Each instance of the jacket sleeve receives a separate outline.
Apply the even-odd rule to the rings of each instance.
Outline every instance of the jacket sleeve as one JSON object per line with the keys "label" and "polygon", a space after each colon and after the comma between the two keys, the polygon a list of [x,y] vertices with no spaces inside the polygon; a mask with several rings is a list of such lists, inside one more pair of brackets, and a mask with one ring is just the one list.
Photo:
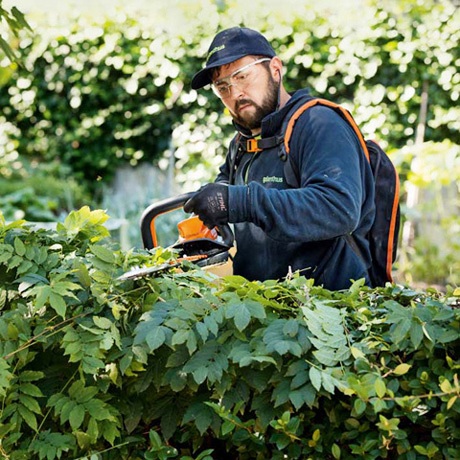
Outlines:
{"label": "jacket sleeve", "polygon": [[364,175],[363,171],[368,165],[357,138],[351,127],[333,110],[325,107],[313,107],[300,116],[294,129],[290,144],[292,159],[297,165],[300,173],[300,188],[280,190],[268,189],[253,181],[246,186],[231,186],[229,192],[230,223],[249,221],[260,227],[272,238],[279,241],[293,241],[304,242],[326,240],[350,233],[359,225],[361,208],[365,198]]}

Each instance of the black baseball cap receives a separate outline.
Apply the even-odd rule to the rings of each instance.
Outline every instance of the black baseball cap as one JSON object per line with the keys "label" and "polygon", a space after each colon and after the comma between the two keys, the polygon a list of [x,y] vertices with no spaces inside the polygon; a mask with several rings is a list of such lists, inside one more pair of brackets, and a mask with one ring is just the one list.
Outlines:
{"label": "black baseball cap", "polygon": [[199,89],[211,83],[210,70],[211,69],[230,63],[248,55],[257,55],[271,57],[277,56],[275,52],[265,37],[257,31],[248,28],[240,27],[234,27],[222,31],[217,34],[213,40],[209,48],[205,67],[194,75],[191,85],[193,89]]}

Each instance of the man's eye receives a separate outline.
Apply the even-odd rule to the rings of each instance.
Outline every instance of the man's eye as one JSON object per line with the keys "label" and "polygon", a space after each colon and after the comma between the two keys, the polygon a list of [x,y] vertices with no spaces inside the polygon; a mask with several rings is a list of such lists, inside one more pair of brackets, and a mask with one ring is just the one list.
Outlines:
{"label": "man's eye", "polygon": [[250,73],[248,72],[241,72],[237,74],[234,77],[236,81],[243,81],[247,79]]}

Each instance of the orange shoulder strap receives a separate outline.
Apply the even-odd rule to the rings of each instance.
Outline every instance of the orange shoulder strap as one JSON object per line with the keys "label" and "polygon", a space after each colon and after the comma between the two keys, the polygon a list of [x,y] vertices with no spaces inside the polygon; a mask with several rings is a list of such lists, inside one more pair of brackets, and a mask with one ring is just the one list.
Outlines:
{"label": "orange shoulder strap", "polygon": [[298,108],[293,114],[288,122],[284,138],[285,151],[288,155],[290,152],[289,142],[297,119],[308,109],[316,105],[321,105],[329,107],[336,111],[351,125],[357,136],[368,161],[370,161],[368,149],[362,134],[356,123],[350,113],[344,108],[337,104],[325,99],[318,98],[310,100]]}

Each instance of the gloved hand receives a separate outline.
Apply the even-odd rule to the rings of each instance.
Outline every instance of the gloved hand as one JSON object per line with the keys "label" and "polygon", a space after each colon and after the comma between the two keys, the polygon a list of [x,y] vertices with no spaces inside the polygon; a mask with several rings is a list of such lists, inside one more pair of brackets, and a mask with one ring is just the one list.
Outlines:
{"label": "gloved hand", "polygon": [[192,212],[199,216],[199,217],[207,227],[211,229],[219,225],[223,225],[228,223],[228,185],[221,183],[209,183],[202,187],[195,195],[186,202],[183,208],[185,212],[191,213]]}

